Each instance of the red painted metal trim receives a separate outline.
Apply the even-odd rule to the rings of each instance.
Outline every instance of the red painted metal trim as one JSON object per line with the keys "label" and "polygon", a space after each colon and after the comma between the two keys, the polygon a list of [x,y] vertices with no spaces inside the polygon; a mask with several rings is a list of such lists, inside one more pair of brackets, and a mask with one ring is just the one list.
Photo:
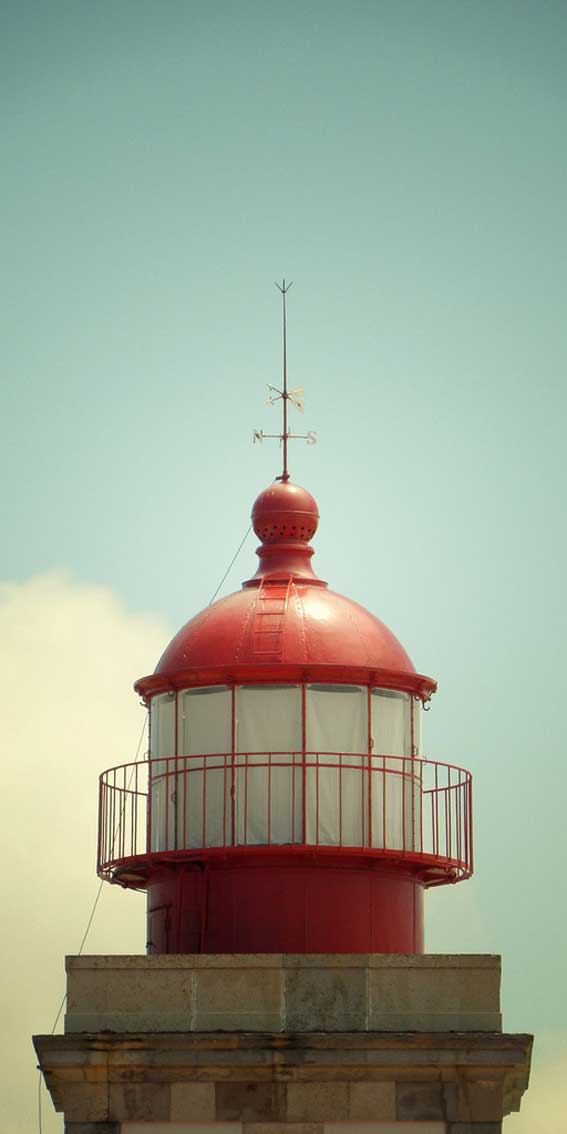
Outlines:
{"label": "red painted metal trim", "polygon": [[219,847],[197,850],[174,851],[126,857],[98,871],[99,877],[128,886],[128,873],[139,875],[137,888],[143,888],[149,878],[166,867],[177,867],[187,863],[221,862],[238,871],[261,861],[264,865],[297,867],[318,865],[332,866],[336,869],[351,869],[354,862],[360,867],[379,869],[382,864],[390,870],[398,867],[407,874],[420,879],[426,887],[465,880],[471,873],[467,863],[435,855],[401,851],[363,848],[342,848],[339,855],[336,848],[320,845],[285,847],[285,853],[275,854],[273,847],[253,846],[241,846],[236,849]]}
{"label": "red painted metal trim", "polygon": [[226,667],[180,670],[173,675],[153,674],[138,680],[133,687],[146,701],[159,693],[200,686],[244,684],[331,683],[387,688],[410,693],[427,700],[437,690],[437,684],[432,678],[413,672],[403,672],[360,666],[344,666],[318,663],[297,665],[293,664],[267,662],[254,664],[248,663]]}

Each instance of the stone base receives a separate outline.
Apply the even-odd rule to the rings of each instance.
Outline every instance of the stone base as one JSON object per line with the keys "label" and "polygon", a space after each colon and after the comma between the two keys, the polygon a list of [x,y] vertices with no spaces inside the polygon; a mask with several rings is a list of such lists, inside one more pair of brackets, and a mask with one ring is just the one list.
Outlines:
{"label": "stone base", "polygon": [[229,1031],[335,1032],[340,1031],[501,1031],[500,998],[500,957],[491,956],[367,954],[309,955],[264,954],[254,955],[169,955],[67,957],[67,1011],[64,1030],[68,1033],[108,1030],[120,1032]]}
{"label": "stone base", "polygon": [[64,1111],[67,1134],[244,1134],[358,1134],[362,1122],[366,1134],[413,1134],[411,1123],[421,1123],[414,1134],[499,1134],[503,1116],[518,1107],[528,1080],[532,1040],[529,1036],[500,1033],[498,959],[491,957],[305,956],[297,957],[205,957],[173,956],[142,958],[116,957],[69,959],[67,1034],[34,1039],[39,1061],[56,1109]]}

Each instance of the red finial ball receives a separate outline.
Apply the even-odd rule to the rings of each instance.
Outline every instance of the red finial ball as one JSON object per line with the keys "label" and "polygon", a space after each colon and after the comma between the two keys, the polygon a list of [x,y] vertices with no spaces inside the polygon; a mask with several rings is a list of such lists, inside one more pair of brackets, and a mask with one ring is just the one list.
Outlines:
{"label": "red finial ball", "polygon": [[264,490],[255,501],[252,512],[252,521],[255,533],[264,544],[271,544],[289,541],[307,543],[311,540],[317,529],[319,516],[316,502],[309,492],[303,488],[287,481],[277,483]]}

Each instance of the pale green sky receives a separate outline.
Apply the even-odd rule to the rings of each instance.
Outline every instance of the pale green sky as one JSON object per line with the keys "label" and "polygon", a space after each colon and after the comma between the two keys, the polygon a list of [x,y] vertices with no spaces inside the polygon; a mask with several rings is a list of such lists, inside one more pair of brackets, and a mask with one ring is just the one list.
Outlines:
{"label": "pale green sky", "polygon": [[[567,243],[567,3],[541,0],[253,2],[5,0],[0,11],[3,234],[1,447],[3,579],[22,584],[33,575],[62,567],[80,585],[104,585],[133,617],[148,610],[171,632],[208,601],[246,528],[251,502],[278,470],[278,450],[249,443],[253,427],[274,431],[277,411],[265,408],[265,384],[279,379],[279,307],[274,278],[293,278],[289,307],[290,380],[306,386],[306,415],[292,423],[319,432],[319,446],[295,448],[291,474],[316,494],[322,515],[315,562],[321,575],[387,621],[421,670],[438,678],[441,688],[426,727],[429,754],[470,767],[476,782],[477,876],[470,885],[429,898],[430,948],[503,952],[505,1026],[549,1036],[565,1032],[564,970],[567,928],[563,866],[567,852],[564,815],[565,466]],[[250,575],[254,544],[250,540],[227,587]],[[80,918],[67,949],[73,951],[84,927]],[[128,703],[135,662],[120,693]],[[114,762],[102,747],[98,768]]]}

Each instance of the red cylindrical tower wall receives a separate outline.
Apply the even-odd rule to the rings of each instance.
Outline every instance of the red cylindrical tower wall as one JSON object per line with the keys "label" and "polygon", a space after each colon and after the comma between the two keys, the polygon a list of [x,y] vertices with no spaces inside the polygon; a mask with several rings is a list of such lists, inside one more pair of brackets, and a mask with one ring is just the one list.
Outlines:
{"label": "red cylindrical tower wall", "polygon": [[187,864],[182,868],[163,867],[152,879],[148,889],[148,951],[160,953],[350,953],[388,952],[408,954],[423,953],[423,886],[411,873],[381,865],[347,865],[339,856],[322,864],[302,862],[291,866],[282,858],[253,865],[240,862]]}

